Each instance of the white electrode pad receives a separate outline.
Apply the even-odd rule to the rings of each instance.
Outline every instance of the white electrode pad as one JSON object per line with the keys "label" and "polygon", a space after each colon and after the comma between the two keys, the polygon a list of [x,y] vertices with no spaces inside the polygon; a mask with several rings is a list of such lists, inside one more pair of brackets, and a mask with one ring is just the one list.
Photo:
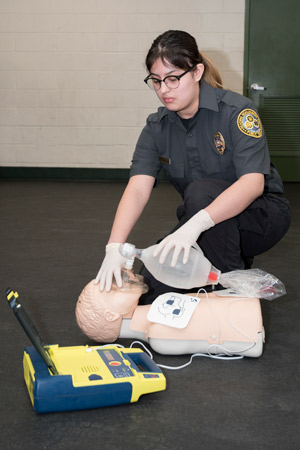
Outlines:
{"label": "white electrode pad", "polygon": [[182,294],[171,292],[158,296],[152,304],[147,316],[147,319],[152,322],[176,328],[182,329],[187,326],[195,310],[201,300],[200,298]]}

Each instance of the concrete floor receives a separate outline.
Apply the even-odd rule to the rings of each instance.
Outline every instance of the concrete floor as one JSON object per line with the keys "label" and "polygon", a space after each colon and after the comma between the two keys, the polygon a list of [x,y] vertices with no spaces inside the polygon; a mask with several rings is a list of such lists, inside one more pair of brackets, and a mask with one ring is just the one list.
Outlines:
{"label": "concrete floor", "polygon": [[[25,385],[22,372],[22,356],[24,347],[31,344],[6,304],[4,292],[8,286],[19,292],[23,304],[46,343],[64,346],[92,343],[80,333],[75,321],[74,308],[82,288],[96,275],[103,257],[103,252],[118,201],[125,185],[121,183],[41,181],[2,181],[0,185],[1,281],[1,361],[0,446],[6,450],[74,449],[136,449],[167,450],[171,449],[238,450],[295,450],[300,448],[299,341],[300,299],[298,284],[300,256],[300,217],[299,184],[294,183],[286,184],[286,196],[291,202],[293,218],[290,231],[276,247],[255,259],[254,266],[274,274],[286,284],[287,295],[271,302],[262,299],[262,305],[266,339],[263,355],[257,359],[246,358],[238,361],[222,361],[198,358],[186,369],[179,371],[164,371],[167,381],[167,391],[142,397],[137,404],[65,413],[38,414],[33,411]],[[168,184],[163,183],[154,193],[149,204],[129,240],[142,248],[152,244],[175,224],[175,211],[180,198]],[[157,363],[179,365],[187,361],[186,355],[178,357],[155,355]]]}

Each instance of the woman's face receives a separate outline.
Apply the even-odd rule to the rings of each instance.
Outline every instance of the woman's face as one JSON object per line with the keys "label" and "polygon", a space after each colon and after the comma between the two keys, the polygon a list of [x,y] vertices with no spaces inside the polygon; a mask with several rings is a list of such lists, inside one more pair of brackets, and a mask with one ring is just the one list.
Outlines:
{"label": "woman's face", "polygon": [[[204,69],[203,64],[198,64],[196,69],[184,75],[180,80],[179,86],[175,89],[171,89],[163,82],[161,83],[161,87],[156,93],[158,97],[168,110],[177,112],[180,117],[185,118],[191,118],[197,111],[199,103],[199,82],[202,76]],[[151,68],[151,75],[161,80],[170,75],[180,75],[185,71],[159,59],[154,62]]]}

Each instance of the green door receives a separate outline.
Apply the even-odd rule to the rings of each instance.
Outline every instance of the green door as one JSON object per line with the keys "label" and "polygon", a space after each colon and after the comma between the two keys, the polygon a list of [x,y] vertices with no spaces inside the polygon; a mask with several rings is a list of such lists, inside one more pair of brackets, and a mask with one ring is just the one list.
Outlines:
{"label": "green door", "polygon": [[259,110],[263,125],[265,129],[272,161],[279,171],[284,181],[300,181],[300,4],[299,0],[246,0],[245,45],[244,86],[244,95],[252,99]]}

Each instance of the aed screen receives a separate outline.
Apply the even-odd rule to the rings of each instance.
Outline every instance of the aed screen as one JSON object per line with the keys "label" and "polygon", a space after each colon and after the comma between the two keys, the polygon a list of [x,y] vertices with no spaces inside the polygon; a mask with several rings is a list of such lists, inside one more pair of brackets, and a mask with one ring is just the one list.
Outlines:
{"label": "aed screen", "polygon": [[112,361],[114,360],[114,358],[110,352],[108,351],[104,351],[105,357],[106,355],[107,360]]}

